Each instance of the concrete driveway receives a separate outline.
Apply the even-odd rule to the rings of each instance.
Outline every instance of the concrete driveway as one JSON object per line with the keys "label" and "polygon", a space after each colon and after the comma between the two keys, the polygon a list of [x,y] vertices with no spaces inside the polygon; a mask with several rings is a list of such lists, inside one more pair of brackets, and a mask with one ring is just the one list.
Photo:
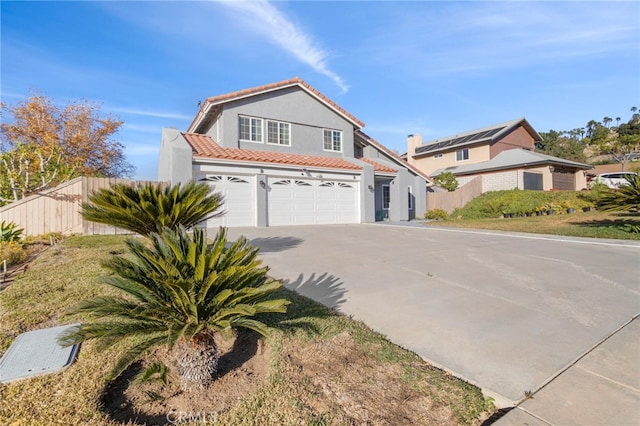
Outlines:
{"label": "concrete driveway", "polygon": [[[363,321],[398,344],[415,352],[432,363],[480,387],[501,406],[512,406],[522,401],[526,392],[534,392],[534,399],[527,400],[499,421],[506,424],[567,424],[566,419],[553,413],[553,406],[558,413],[577,412],[569,416],[569,424],[600,424],[580,407],[585,395],[569,396],[568,392],[595,392],[590,408],[616,424],[638,424],[640,419],[640,340],[637,321],[632,321],[640,312],[640,244],[632,242],[555,237],[538,235],[372,224],[361,225],[315,226],[229,229],[229,237],[245,236],[262,249],[261,255],[274,277],[282,279],[288,287]],[[580,365],[586,365],[580,372],[590,380],[557,385]],[[622,394],[609,394],[611,387]]]}

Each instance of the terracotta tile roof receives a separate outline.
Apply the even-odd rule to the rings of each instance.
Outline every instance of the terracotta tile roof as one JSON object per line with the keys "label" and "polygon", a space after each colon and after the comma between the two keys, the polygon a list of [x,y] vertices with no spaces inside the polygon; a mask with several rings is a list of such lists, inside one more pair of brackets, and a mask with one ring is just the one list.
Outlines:
{"label": "terracotta tile roof", "polygon": [[431,179],[424,173],[403,159],[397,154],[390,150],[382,144],[360,130],[357,130],[353,133],[364,141],[374,146],[381,151],[385,153],[396,161],[400,165],[412,171],[419,176],[423,177],[427,182],[431,182]]}
{"label": "terracotta tile roof", "polygon": [[184,138],[192,148],[195,157],[204,158],[213,158],[217,159],[282,164],[301,166],[327,168],[338,169],[361,170],[361,167],[342,158],[303,155],[297,154],[290,154],[274,152],[220,147],[211,137],[204,135],[192,133],[183,133]]}
{"label": "terracotta tile roof", "polygon": [[207,115],[208,109],[211,105],[223,103],[239,98],[250,96],[295,85],[298,85],[351,121],[360,127],[364,127],[364,123],[348,112],[297,76],[294,78],[264,85],[245,89],[225,94],[210,97],[205,100],[201,107],[199,112],[189,127],[189,131],[193,131],[195,123],[199,122],[201,117]]}
{"label": "terracotta tile roof", "polygon": [[373,166],[374,166],[374,171],[379,172],[386,172],[397,173],[397,169],[394,169],[390,167],[377,162],[372,159],[363,157],[361,157],[356,159],[367,163]]}

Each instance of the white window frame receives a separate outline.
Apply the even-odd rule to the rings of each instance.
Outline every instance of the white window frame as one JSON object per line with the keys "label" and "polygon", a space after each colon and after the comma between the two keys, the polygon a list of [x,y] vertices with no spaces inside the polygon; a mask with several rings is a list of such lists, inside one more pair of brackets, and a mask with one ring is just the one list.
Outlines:
{"label": "white window frame", "polygon": [[413,199],[412,186],[408,186],[408,209],[411,210],[413,209]]}
{"label": "white window frame", "polygon": [[[389,210],[391,202],[391,198],[390,185],[388,184],[384,184],[381,186],[382,190],[382,209],[385,210]],[[387,200],[385,200],[385,188],[386,190],[387,195],[388,194]]]}
{"label": "white window frame", "polygon": [[443,158],[443,154],[441,153],[437,153],[439,154],[435,154],[433,158],[438,159]]}
{"label": "white window frame", "polygon": [[[263,119],[258,118],[249,116],[240,115],[238,121],[238,136],[241,141],[256,143],[263,143],[264,137],[264,126]],[[243,138],[242,125],[242,120],[244,119],[249,120],[249,139]],[[256,131],[254,134],[254,123],[259,123],[260,134],[258,135]]]}
{"label": "white window frame", "polygon": [[[343,132],[339,130],[323,129],[323,150],[325,151],[338,152],[342,152],[343,148]],[[339,149],[335,149],[336,139],[335,141],[335,136],[339,136]],[[330,141],[331,147],[327,149],[327,136],[330,136]]]}
{"label": "white window frame", "polygon": [[464,161],[469,160],[470,156],[470,152],[469,148],[462,148],[464,149],[457,150],[456,153],[456,161]]}
{"label": "white window frame", "polygon": [[[268,145],[291,146],[291,124],[287,122],[283,122],[275,120],[266,120],[267,124],[267,136],[266,140]],[[271,135],[269,125],[275,124],[277,128],[277,141],[271,141]],[[286,131],[282,130],[286,129]]]}

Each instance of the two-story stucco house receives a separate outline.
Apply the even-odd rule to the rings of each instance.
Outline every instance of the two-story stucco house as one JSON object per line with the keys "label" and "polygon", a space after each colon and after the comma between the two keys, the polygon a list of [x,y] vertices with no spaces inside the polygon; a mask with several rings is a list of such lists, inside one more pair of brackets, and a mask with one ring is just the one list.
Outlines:
{"label": "two-story stucco house", "polygon": [[209,220],[207,226],[261,226],[313,224],[362,223],[388,218],[394,221],[403,221],[422,216],[426,209],[426,176],[360,130],[365,124],[299,78],[287,80],[207,98],[186,132],[168,128],[163,129],[157,179],[174,184],[191,180],[206,181],[225,197],[225,216]]}
{"label": "two-story stucco house", "polygon": [[515,120],[457,134],[423,143],[419,135],[410,135],[407,140],[407,162],[429,176],[434,178],[444,171],[453,173],[461,185],[479,176],[482,180],[482,192],[517,188],[539,190],[580,190],[586,188],[586,170],[592,166],[535,152],[535,143],[541,140],[540,136],[525,118]]}

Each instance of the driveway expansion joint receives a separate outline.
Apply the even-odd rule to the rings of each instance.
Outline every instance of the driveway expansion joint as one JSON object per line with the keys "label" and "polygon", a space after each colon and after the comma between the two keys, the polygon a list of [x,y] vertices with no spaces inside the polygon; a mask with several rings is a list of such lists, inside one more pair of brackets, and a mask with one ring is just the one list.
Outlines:
{"label": "driveway expansion joint", "polygon": [[[576,366],[577,363],[591,353],[596,349],[639,317],[640,317],[640,313],[637,313],[627,321],[603,338],[582,354],[544,382],[540,387],[530,393],[517,403],[515,407],[523,409],[521,404],[535,395],[556,379],[561,375],[572,367]],[[587,371],[588,372],[612,382],[612,380],[594,373]],[[629,386],[615,382],[615,383],[629,389]],[[638,389],[631,388],[631,390],[638,392]],[[580,369],[585,371],[584,369]]]}

